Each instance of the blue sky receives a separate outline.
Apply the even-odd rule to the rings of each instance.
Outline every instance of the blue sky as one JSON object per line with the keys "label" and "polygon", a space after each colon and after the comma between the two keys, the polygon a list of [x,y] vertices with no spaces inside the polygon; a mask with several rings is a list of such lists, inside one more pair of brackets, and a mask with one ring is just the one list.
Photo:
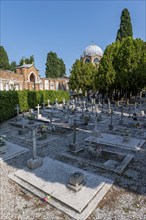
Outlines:
{"label": "blue sky", "polygon": [[57,53],[58,57],[62,58],[66,66],[66,72],[69,76],[69,71],[76,59],[80,58],[86,46],[87,46],[93,41],[104,50],[106,46],[115,41],[116,36],[120,23],[120,19],[121,13],[124,8],[128,9],[130,13],[133,27],[134,38],[140,38],[146,42],[146,4],[145,0],[115,0],[99,1],[97,0],[93,1],[89,0],[73,1],[69,1],[29,0],[31,1],[20,0],[16,1],[12,0],[0,0],[0,43],[5,49],[8,55],[10,62],[15,61],[18,63],[22,57],[29,57],[30,55],[34,55],[36,68],[40,70],[40,74],[43,78],[45,75],[45,65],[48,52],[52,51]]}

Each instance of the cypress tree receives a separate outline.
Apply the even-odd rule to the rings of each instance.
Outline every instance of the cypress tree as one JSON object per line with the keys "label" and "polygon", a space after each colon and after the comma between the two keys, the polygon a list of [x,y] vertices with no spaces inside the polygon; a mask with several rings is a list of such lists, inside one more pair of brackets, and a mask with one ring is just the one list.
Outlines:
{"label": "cypress tree", "polygon": [[1,47],[0,45],[0,69],[7,70],[9,69],[9,61],[7,53],[2,45]]}
{"label": "cypress tree", "polygon": [[127,37],[129,36],[133,37],[133,33],[131,21],[130,14],[128,10],[128,9],[125,8],[122,12],[121,16],[120,20],[121,19],[120,27],[117,33],[116,41],[119,40],[121,41],[122,39]]}

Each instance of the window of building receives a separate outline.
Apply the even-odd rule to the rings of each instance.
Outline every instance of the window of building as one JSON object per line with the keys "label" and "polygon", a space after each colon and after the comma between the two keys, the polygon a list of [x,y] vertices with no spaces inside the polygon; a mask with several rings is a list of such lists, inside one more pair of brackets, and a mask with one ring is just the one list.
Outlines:
{"label": "window of building", "polygon": [[99,63],[99,59],[97,58],[95,58],[93,62],[95,63]]}
{"label": "window of building", "polygon": [[85,63],[90,63],[90,59],[88,58],[86,58],[85,61]]}

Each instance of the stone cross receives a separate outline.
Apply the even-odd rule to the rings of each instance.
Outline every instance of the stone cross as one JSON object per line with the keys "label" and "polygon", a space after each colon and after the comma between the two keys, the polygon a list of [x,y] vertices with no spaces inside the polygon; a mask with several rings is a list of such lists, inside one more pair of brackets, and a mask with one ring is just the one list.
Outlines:
{"label": "stone cross", "polygon": [[15,108],[17,111],[17,118],[19,115],[19,111],[20,109],[18,103]]}
{"label": "stone cross", "polygon": [[22,117],[22,129],[24,129],[24,117]]}
{"label": "stone cross", "polygon": [[111,109],[111,124],[112,126],[113,118],[113,109]]}
{"label": "stone cross", "polygon": [[75,100],[73,98],[72,102],[72,106],[73,110],[74,110],[76,106],[75,105]]}
{"label": "stone cross", "polygon": [[123,107],[122,105],[121,112],[121,121],[123,118]]}
{"label": "stone cross", "polygon": [[48,98],[48,107],[50,107],[50,100]]}
{"label": "stone cross", "polygon": [[38,116],[40,113],[39,109],[42,107],[38,105],[40,104],[38,104],[36,108],[37,108],[38,112],[37,111]]}
{"label": "stone cross", "polygon": [[95,128],[94,128],[96,132],[97,128],[97,114],[95,114]]}
{"label": "stone cross", "polygon": [[136,111],[137,103],[135,101],[135,113]]}
{"label": "stone cross", "polygon": [[108,109],[112,108],[111,107],[110,104],[111,106],[110,99],[108,99],[108,100]]}
{"label": "stone cross", "polygon": [[33,159],[34,161],[37,157],[36,146],[36,130],[34,129],[32,130],[32,134],[33,148]]}
{"label": "stone cross", "polygon": [[76,119],[74,119],[73,124],[73,144],[76,144]]}
{"label": "stone cross", "polygon": [[50,123],[52,127],[52,122],[53,114],[51,111],[50,116]]}

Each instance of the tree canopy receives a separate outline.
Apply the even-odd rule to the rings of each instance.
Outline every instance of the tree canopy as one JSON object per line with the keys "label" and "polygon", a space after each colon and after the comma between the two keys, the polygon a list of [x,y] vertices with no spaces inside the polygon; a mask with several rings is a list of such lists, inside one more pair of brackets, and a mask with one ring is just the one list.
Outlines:
{"label": "tree canopy", "polygon": [[25,63],[26,64],[33,64],[34,62],[34,56],[32,55],[28,58],[21,58],[21,59],[19,63],[20,67],[21,66]]}
{"label": "tree canopy", "polygon": [[120,28],[118,30],[116,40],[120,40],[120,41],[124,38],[129,36],[133,37],[133,33],[131,20],[129,11],[127,11],[129,10],[125,8],[122,12],[121,17]]}
{"label": "tree canopy", "polygon": [[115,90],[116,92],[121,94],[121,95],[126,97],[130,95],[130,93],[138,93],[145,85],[146,87],[146,43],[144,42],[140,39],[134,39],[130,37],[126,37],[122,41],[118,41],[108,46],[105,51],[100,63],[98,74],[96,77],[96,88],[100,90],[106,92],[111,93]]}
{"label": "tree canopy", "polygon": [[56,53],[51,51],[51,53],[50,51],[47,55],[46,68],[46,78],[50,77],[52,78],[56,78],[64,76],[66,73],[66,68],[64,62],[60,57],[59,59]]}
{"label": "tree canopy", "polygon": [[2,45],[1,47],[0,45],[0,69],[7,70],[9,69],[9,61],[7,53]]}
{"label": "tree canopy", "polygon": [[79,60],[77,59],[73,65],[71,71],[70,70],[71,75],[70,76],[69,83],[70,89],[78,91],[76,92],[78,93],[81,88],[82,91],[84,95],[85,91],[89,91],[90,89],[94,89],[95,85],[95,78],[97,74],[98,71],[96,67],[91,63],[85,63],[81,60]]}

